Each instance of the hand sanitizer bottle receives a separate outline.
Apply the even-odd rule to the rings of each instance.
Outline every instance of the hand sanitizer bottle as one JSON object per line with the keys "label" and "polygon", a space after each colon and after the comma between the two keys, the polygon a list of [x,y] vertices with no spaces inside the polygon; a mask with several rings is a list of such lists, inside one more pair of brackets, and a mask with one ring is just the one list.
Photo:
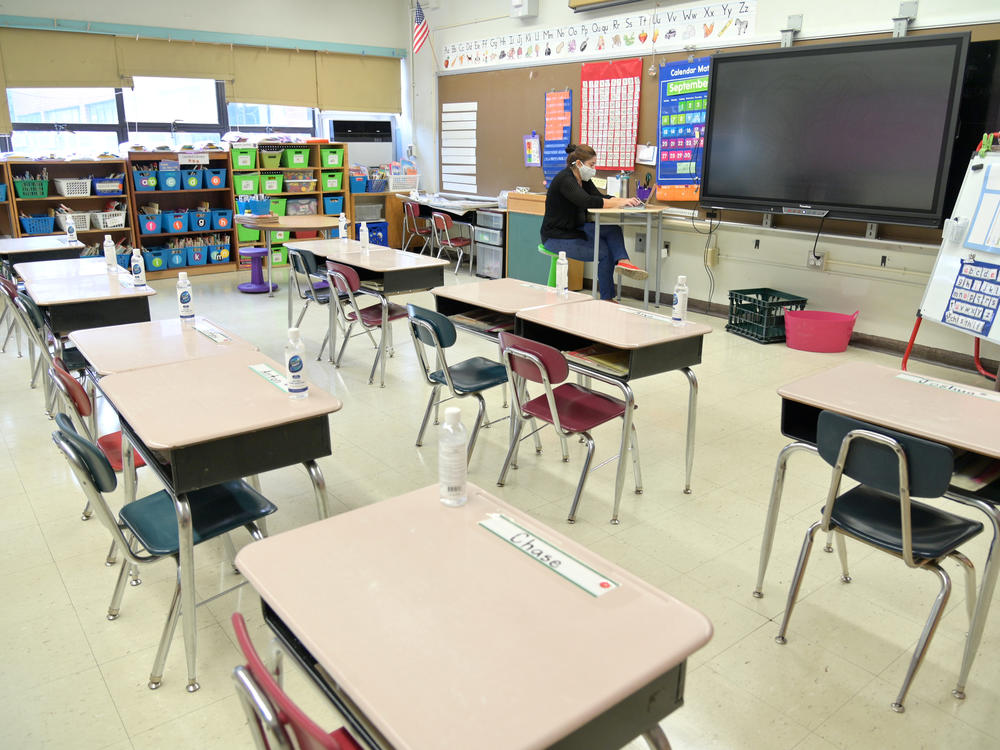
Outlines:
{"label": "hand sanitizer bottle", "polygon": [[568,260],[564,251],[560,251],[558,257],[556,264],[556,285],[557,291],[560,296],[568,296],[568,275],[569,269]]}
{"label": "hand sanitizer bottle", "polygon": [[456,507],[464,505],[467,500],[467,432],[460,420],[462,411],[457,407],[450,407],[445,409],[445,420],[440,430],[438,460],[440,492],[440,500],[445,506]]}
{"label": "hand sanitizer bottle", "polygon": [[108,274],[117,274],[119,269],[116,256],[115,244],[110,235],[111,234],[105,234],[103,244],[103,253],[105,258]]}
{"label": "hand sanitizer bottle", "polygon": [[342,212],[339,217],[338,222],[338,235],[341,240],[342,244],[346,244],[348,240],[346,215]]}
{"label": "hand sanitizer bottle", "polygon": [[367,251],[369,247],[369,231],[366,222],[362,221],[358,233],[358,238],[361,244],[363,250]]}
{"label": "hand sanitizer bottle", "polygon": [[285,357],[288,392],[290,399],[300,399],[308,397],[308,385],[305,379],[304,368],[304,358],[305,348],[300,336],[299,328],[288,328],[289,339],[285,349]]}
{"label": "hand sanitizer bottle", "polygon": [[679,274],[673,296],[672,319],[673,326],[682,326],[686,321],[686,316],[688,296],[688,288],[686,282],[686,276]]}
{"label": "hand sanitizer bottle", "polygon": [[67,220],[65,227],[67,243],[75,243],[77,240],[77,231],[71,214]]}
{"label": "hand sanitizer bottle", "polygon": [[134,285],[137,287],[146,286],[146,274],[143,259],[139,248],[133,248],[131,262],[131,271],[133,278]]}
{"label": "hand sanitizer bottle", "polygon": [[179,315],[182,325],[186,327],[193,326],[195,316],[192,295],[192,285],[188,278],[187,273],[182,271],[178,273],[178,278],[176,286]]}

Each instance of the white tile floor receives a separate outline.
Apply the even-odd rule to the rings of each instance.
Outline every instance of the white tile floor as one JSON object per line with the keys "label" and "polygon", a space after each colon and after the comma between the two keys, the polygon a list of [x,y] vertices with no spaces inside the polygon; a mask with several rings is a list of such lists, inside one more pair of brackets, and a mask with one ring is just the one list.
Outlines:
{"label": "white tile floor", "polygon": [[[696,368],[701,387],[693,496],[681,494],[687,381],[677,373],[634,382],[646,493],[625,493],[621,526],[609,526],[612,465],[591,475],[576,526],[564,524],[583,451],[575,442],[570,464],[557,460],[557,442],[548,432],[541,457],[527,450],[503,489],[494,486],[505,449],[505,425],[483,432],[470,469],[471,479],[708,614],[715,626],[715,637],[689,661],[685,706],[663,722],[674,749],[993,748],[1000,744],[995,712],[1000,708],[1000,632],[990,623],[963,703],[950,697],[965,635],[961,580],[902,716],[888,710],[937,587],[933,579],[856,544],[849,545],[854,584],[839,584],[836,556],[815,552],[785,648],[773,642],[803,532],[818,514],[829,470],[812,456],[792,459],[765,599],[750,597],[774,459],[785,441],[778,432],[779,401],[774,388],[797,377],[855,358],[895,365],[895,358],[852,349],[843,355],[811,354],[757,344],[725,332],[718,319],[705,319],[716,330],[705,339],[704,363]],[[151,693],[145,686],[175,572],[169,561],[144,569],[142,586],[127,591],[120,620],[104,619],[116,572],[102,565],[108,540],[96,521],[81,523],[82,495],[48,437],[54,425],[43,416],[41,392],[28,390],[27,359],[17,359],[11,348],[0,359],[0,594],[3,598],[0,739],[2,748],[250,748],[251,740],[229,679],[232,668],[241,661],[228,621],[235,608],[246,614],[258,645],[268,640],[255,593],[245,587],[199,609],[199,693],[184,692],[183,646],[178,628],[161,689]],[[344,400],[344,409],[330,420],[335,453],[320,462],[328,483],[331,512],[345,511],[436,481],[434,441],[420,450],[412,446],[428,391],[418,376],[418,366],[404,324],[399,322],[385,389],[366,384],[373,351],[363,338],[350,343],[341,369],[310,361],[308,377]],[[285,325],[285,289],[275,298],[237,294],[235,274],[194,278],[196,308],[281,360]],[[263,475],[264,492],[281,508],[270,524],[272,534],[316,519],[305,470],[291,468]],[[197,548],[199,594],[204,597],[238,580],[222,561],[221,545]],[[333,729],[340,721],[305,677],[290,668],[286,688],[320,723]],[[303,323],[306,345],[314,355],[326,326],[325,309],[310,309]],[[176,315],[172,283],[161,280],[151,304],[154,319]],[[457,349],[461,356],[496,354],[486,342],[460,335]],[[616,428],[610,425],[596,433],[599,460],[615,451]],[[972,376],[917,364],[918,370],[977,384]],[[968,551],[981,567],[985,534]],[[499,395],[487,399],[494,417],[501,416]],[[157,489],[146,472],[140,472],[141,490]],[[412,302],[433,306],[429,294],[411,297]],[[163,404],[183,418],[183,404]]]}

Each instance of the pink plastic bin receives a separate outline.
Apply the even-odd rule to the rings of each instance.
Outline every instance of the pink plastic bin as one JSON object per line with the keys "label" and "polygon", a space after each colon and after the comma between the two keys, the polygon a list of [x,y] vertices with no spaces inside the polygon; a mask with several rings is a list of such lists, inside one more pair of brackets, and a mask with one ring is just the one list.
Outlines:
{"label": "pink plastic bin", "polygon": [[786,344],[789,348],[806,351],[828,353],[846,351],[859,311],[851,315],[831,312],[800,310],[785,310],[785,321]]}

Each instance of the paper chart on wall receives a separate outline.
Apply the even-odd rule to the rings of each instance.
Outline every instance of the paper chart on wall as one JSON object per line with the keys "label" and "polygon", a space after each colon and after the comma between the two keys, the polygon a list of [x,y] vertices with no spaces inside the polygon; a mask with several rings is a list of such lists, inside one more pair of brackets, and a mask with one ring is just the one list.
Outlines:
{"label": "paper chart on wall", "polygon": [[546,186],[566,164],[566,148],[571,140],[572,116],[572,90],[550,91],[545,96],[545,125],[542,158],[543,173]]}
{"label": "paper chart on wall", "polygon": [[441,178],[442,190],[448,192],[477,193],[476,165],[477,161],[476,149],[477,143],[477,102],[442,103],[441,122]]}
{"label": "paper chart on wall", "polygon": [[581,122],[579,143],[591,146],[597,153],[597,168],[606,170],[633,169],[635,161],[642,65],[641,58],[608,62],[583,64],[581,72]]}
{"label": "paper chart on wall", "polygon": [[966,248],[993,253],[1000,253],[1000,169],[995,165],[989,165],[986,169],[981,190],[975,212],[971,221],[968,235],[964,244]]}
{"label": "paper chart on wall", "polygon": [[699,199],[707,106],[707,95],[711,59],[706,57],[670,63],[660,66],[659,73],[658,158],[657,171],[657,199],[661,201],[691,201]]}

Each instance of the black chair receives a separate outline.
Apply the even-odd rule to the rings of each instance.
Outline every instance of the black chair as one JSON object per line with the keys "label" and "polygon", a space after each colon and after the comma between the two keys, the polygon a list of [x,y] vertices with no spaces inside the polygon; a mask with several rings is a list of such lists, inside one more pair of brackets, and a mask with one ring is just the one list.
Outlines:
{"label": "black chair", "polygon": [[[940,498],[948,488],[953,471],[953,456],[950,447],[875,426],[826,410],[819,415],[817,443],[820,456],[834,468],[822,519],[812,524],[807,531],[792,582],[784,617],[776,641],[780,644],[786,643],[785,635],[796,600],[816,531],[835,532],[841,554],[843,582],[850,583],[842,537],[852,538],[901,559],[908,567],[930,570],[940,578],[941,587],[919,639],[898,696],[890,707],[899,714],[905,710],[903,702],[943,613],[951,591],[951,579],[939,563],[949,556],[964,566],[967,590],[966,603],[970,621],[977,601],[973,563],[956,549],[982,531],[984,525],[915,501],[911,497]],[[843,474],[861,484],[841,494],[840,485]]]}
{"label": "black chair", "polygon": [[[311,251],[289,249],[288,254],[290,268],[289,281],[295,293],[304,303],[302,308],[294,324],[295,328],[299,326],[311,302],[315,302],[319,305],[328,305],[331,301],[331,290],[325,276],[319,269],[315,255]],[[328,330],[317,356],[317,362],[321,359],[324,350],[328,343],[330,334]],[[332,320],[337,320],[336,316],[330,316]]]}

